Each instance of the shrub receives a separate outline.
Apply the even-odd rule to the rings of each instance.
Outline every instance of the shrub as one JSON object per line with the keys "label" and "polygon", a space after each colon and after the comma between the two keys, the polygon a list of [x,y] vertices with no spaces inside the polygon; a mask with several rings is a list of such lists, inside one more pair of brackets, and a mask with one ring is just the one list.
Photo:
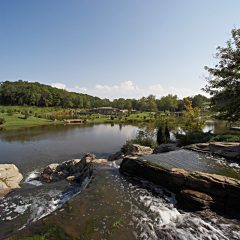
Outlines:
{"label": "shrub", "polygon": [[147,146],[153,148],[157,146],[157,142],[154,139],[154,133],[146,130],[139,130],[135,139],[129,140],[126,143],[122,148],[122,152],[125,152],[130,144],[138,144],[143,146]]}
{"label": "shrub", "polygon": [[30,115],[28,111],[25,111],[21,113],[23,115],[22,119],[28,119],[26,118],[30,117]]}
{"label": "shrub", "polygon": [[13,111],[10,109],[8,109],[7,112],[8,116],[12,116],[13,115]]}
{"label": "shrub", "polygon": [[56,119],[54,115],[50,115],[49,118],[50,120],[55,121]]}
{"label": "shrub", "polygon": [[6,122],[4,118],[0,118],[0,125],[4,124]]}
{"label": "shrub", "polygon": [[186,145],[197,143],[202,143],[210,141],[212,134],[209,132],[205,133],[201,132],[192,132],[184,135],[185,134],[180,134],[178,133],[175,135],[177,140],[179,140],[179,144],[183,146]]}
{"label": "shrub", "polygon": [[240,136],[238,135],[234,135],[227,134],[223,135],[218,135],[214,136],[209,140],[212,141],[227,142],[240,142]]}
{"label": "shrub", "polygon": [[165,127],[164,127],[161,125],[160,124],[157,132],[157,142],[159,145],[163,143],[169,143],[170,141],[170,132],[167,124],[166,122]]}

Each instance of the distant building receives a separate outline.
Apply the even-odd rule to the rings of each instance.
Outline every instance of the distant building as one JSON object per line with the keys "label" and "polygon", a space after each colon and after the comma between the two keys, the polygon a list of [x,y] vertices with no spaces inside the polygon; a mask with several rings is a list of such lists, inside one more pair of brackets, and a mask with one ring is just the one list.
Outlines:
{"label": "distant building", "polygon": [[126,109],[120,109],[119,112],[122,113],[128,113],[130,111]]}
{"label": "distant building", "polygon": [[119,112],[119,109],[110,107],[101,107],[97,108],[94,108],[90,110],[90,113],[101,114],[109,115],[112,114]]}

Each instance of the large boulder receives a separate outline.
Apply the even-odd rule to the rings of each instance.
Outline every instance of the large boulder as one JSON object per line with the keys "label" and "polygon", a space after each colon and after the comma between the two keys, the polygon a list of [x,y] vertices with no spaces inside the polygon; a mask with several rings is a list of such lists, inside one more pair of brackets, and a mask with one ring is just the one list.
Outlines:
{"label": "large boulder", "polygon": [[124,156],[123,152],[119,151],[117,152],[112,154],[108,157],[108,161],[113,161],[118,160],[123,158]]}
{"label": "large boulder", "polygon": [[137,144],[125,144],[122,149],[122,150],[112,154],[108,157],[108,161],[112,161],[121,160],[125,157],[128,156],[141,156],[147,154],[151,154],[153,153],[153,149],[150,147],[144,146]]}
{"label": "large boulder", "polygon": [[226,142],[210,142],[209,145],[209,151],[215,154],[217,154],[224,157],[234,159],[234,158],[239,159],[240,159],[240,143]]}
{"label": "large boulder", "polygon": [[40,176],[40,180],[42,181],[49,182],[58,181],[63,179],[72,180],[77,180],[81,181],[90,171],[90,167],[89,163],[93,161],[95,159],[95,155],[87,153],[82,159],[75,159],[66,161],[60,164],[51,164],[46,167],[43,171]]}
{"label": "large boulder", "polygon": [[131,176],[148,180],[154,183],[167,188],[176,193],[180,206],[183,203],[189,202],[189,204],[184,204],[191,209],[200,210],[206,207],[210,207],[212,209],[222,211],[225,213],[231,213],[240,215],[240,180],[238,180],[224,176],[214,174],[199,172],[192,172],[177,168],[168,168],[164,167],[159,164],[155,164],[142,158],[132,157],[125,157],[122,162],[120,168],[121,173]]}
{"label": "large boulder", "polygon": [[232,142],[211,142],[209,143],[203,143],[193,144],[183,147],[186,149],[202,152],[216,154],[216,155],[230,159],[236,160],[240,160],[240,143]]}
{"label": "large boulder", "polygon": [[209,207],[213,204],[213,198],[206,194],[201,192],[187,189],[183,189],[185,190],[181,190],[177,196],[177,200],[178,200],[182,208],[184,208],[190,210],[200,209],[203,210]]}
{"label": "large boulder", "polygon": [[19,171],[17,167],[13,164],[0,164],[0,197],[2,197],[4,196],[13,189],[18,188],[20,188],[19,184],[23,178],[22,174]]}
{"label": "large boulder", "polygon": [[129,144],[127,147],[127,149],[125,153],[126,157],[127,155],[134,156],[139,156],[147,154],[152,154],[153,150],[152,148],[146,146],[142,146],[138,144]]}
{"label": "large boulder", "polygon": [[175,151],[179,149],[177,146],[178,145],[174,143],[171,143],[167,144],[162,144],[154,148],[153,153],[154,154],[164,153],[166,152]]}

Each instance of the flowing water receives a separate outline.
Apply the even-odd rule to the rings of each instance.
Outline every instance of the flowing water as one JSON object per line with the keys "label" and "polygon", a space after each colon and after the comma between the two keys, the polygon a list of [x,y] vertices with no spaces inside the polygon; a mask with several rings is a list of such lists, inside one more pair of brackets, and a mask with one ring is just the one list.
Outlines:
{"label": "flowing water", "polygon": [[[137,181],[125,177],[119,174],[118,167],[114,162],[112,167],[103,167],[95,170],[92,178],[86,179],[82,185],[69,184],[65,181],[48,184],[44,184],[33,179],[37,176],[40,170],[49,163],[58,162],[74,158],[79,158],[86,152],[92,152],[99,156],[106,156],[118,150],[126,140],[134,137],[138,128],[133,126],[105,125],[97,125],[93,126],[51,126],[36,128],[15,132],[3,132],[0,136],[0,163],[13,163],[17,165],[24,176],[24,182],[21,189],[12,192],[0,201],[0,239],[15,233],[19,229],[24,229],[16,236],[27,233],[31,235],[42,232],[51,226],[57,226],[71,239],[186,239],[210,239],[214,240],[227,239],[240,239],[240,221],[229,219],[207,210],[203,212],[184,212],[175,207],[176,202],[173,194],[165,189],[145,181]],[[223,159],[210,159],[223,166],[232,167]],[[45,218],[45,216],[63,206],[64,208]],[[239,165],[234,166],[234,171],[239,172]],[[29,227],[29,222],[34,224]]]}

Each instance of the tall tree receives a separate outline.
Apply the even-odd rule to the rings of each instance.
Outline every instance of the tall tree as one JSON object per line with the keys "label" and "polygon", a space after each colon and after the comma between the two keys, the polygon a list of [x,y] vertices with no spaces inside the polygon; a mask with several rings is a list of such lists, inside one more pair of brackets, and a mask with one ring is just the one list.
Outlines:
{"label": "tall tree", "polygon": [[161,111],[174,111],[176,110],[178,106],[178,102],[177,95],[173,95],[169,94],[170,95],[164,96],[159,100],[161,101],[158,101],[158,109]]}
{"label": "tall tree", "polygon": [[217,51],[216,58],[218,59],[218,63],[214,68],[208,67],[204,68],[209,72],[209,76],[207,79],[208,82],[204,89],[208,93],[212,96],[211,101],[212,108],[219,113],[219,117],[226,120],[231,121],[236,121],[240,119],[240,29],[233,29],[231,33],[231,39],[227,42],[225,47],[217,47]]}
{"label": "tall tree", "polygon": [[184,130],[189,133],[190,132],[201,132],[203,127],[205,123],[205,122],[200,116],[200,112],[201,112],[199,107],[192,108],[192,102],[187,97],[184,102],[186,111],[184,113]]}
{"label": "tall tree", "polygon": [[209,100],[208,98],[200,94],[196,95],[192,98],[192,106],[195,107],[200,107],[200,108],[204,107],[204,106]]}

